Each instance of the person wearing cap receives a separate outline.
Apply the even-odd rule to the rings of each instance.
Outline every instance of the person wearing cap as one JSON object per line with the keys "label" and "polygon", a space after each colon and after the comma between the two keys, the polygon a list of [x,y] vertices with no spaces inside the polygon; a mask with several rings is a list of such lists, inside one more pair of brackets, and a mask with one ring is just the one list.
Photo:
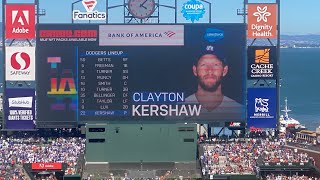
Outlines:
{"label": "person wearing cap", "polygon": [[197,79],[198,83],[196,92],[185,99],[185,103],[195,103],[201,105],[201,110],[199,119],[206,120],[237,120],[242,116],[243,106],[234,100],[224,95],[222,91],[222,82],[224,78],[228,73],[229,68],[226,62],[226,59],[214,53],[206,53],[199,58],[193,65],[192,70],[194,75]]}

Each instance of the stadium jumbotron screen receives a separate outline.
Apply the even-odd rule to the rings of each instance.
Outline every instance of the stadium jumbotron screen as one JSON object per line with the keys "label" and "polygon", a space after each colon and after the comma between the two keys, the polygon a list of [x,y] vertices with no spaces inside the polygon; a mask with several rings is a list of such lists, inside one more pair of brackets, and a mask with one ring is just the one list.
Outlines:
{"label": "stadium jumbotron screen", "polygon": [[37,30],[37,53],[36,57],[37,67],[37,116],[38,122],[62,122],[71,121],[80,123],[91,122],[146,120],[144,121],[189,122],[220,122],[223,127],[225,122],[236,121],[245,121],[245,83],[246,79],[245,68],[245,24],[200,24],[178,25],[101,25],[39,24]]}

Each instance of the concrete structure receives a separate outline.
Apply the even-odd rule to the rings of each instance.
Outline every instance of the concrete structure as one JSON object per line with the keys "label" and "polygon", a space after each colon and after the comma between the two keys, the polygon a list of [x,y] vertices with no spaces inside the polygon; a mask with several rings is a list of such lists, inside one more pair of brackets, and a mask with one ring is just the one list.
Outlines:
{"label": "concrete structure", "polygon": [[87,164],[122,163],[187,163],[196,164],[197,150],[197,124],[86,124],[86,135],[87,139],[86,144],[86,151],[85,158]]}

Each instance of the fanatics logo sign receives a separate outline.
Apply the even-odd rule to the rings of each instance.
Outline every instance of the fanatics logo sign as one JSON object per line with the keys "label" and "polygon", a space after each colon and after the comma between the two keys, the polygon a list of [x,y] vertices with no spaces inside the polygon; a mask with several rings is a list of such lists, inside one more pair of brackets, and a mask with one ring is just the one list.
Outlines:
{"label": "fanatics logo sign", "polygon": [[6,4],[5,7],[6,23],[5,21],[6,33],[6,38],[17,39],[28,39],[35,38],[35,5],[33,4]]}
{"label": "fanatics logo sign", "polygon": [[73,20],[105,20],[107,16],[105,12],[103,12],[93,11],[97,3],[97,1],[95,0],[82,0],[82,3],[87,12],[82,12],[78,10],[74,10],[73,13]]}

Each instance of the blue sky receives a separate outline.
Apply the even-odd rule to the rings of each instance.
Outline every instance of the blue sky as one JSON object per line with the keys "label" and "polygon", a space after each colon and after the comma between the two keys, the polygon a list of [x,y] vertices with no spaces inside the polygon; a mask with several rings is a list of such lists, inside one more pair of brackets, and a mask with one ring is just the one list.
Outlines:
{"label": "blue sky", "polygon": [[[281,0],[281,34],[320,34],[320,0]],[[40,18],[40,23],[71,23],[71,3],[76,0],[40,0],[40,9],[46,9],[46,16]],[[212,3],[212,22],[222,23],[243,22],[243,17],[235,15],[237,10],[243,7],[243,0],[206,0]],[[114,23],[123,23],[123,7],[109,10],[109,22]],[[161,8],[160,11],[161,16],[160,21],[164,23],[172,23],[174,14],[172,9]],[[104,3],[105,5],[106,0],[97,0],[98,2],[95,10],[102,11],[105,9]],[[7,3],[30,3],[35,2],[32,0],[7,0]],[[109,5],[119,5],[123,3],[123,0],[109,0]],[[159,0],[160,4],[173,5],[174,0]],[[249,0],[249,3],[260,2],[275,2],[275,0]],[[183,23],[187,22],[183,17],[179,11],[178,13],[178,22]],[[83,5],[79,3],[74,6],[75,9],[84,10]],[[178,0],[178,8],[181,8],[182,4],[189,0]],[[208,11],[206,15],[200,22],[208,22]],[[207,10],[208,6],[206,6]]]}

